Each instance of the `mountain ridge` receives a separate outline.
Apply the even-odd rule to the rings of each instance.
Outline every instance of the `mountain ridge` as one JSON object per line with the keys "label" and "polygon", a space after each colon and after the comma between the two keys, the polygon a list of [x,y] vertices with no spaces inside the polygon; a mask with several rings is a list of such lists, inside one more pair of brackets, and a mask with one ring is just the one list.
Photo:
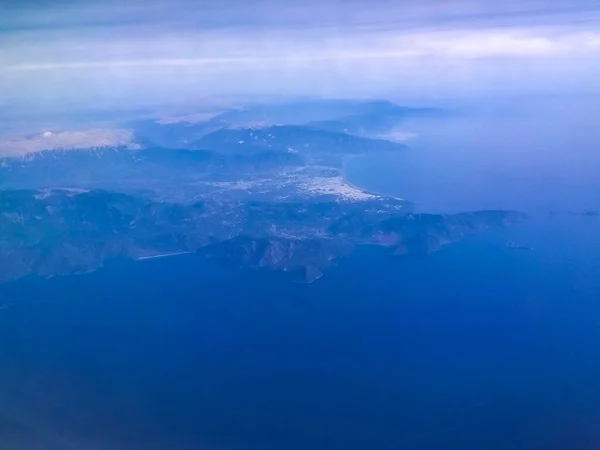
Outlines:
{"label": "mountain ridge", "polygon": [[[345,256],[359,245],[375,245],[388,248],[398,254],[421,254],[436,251],[445,245],[482,230],[507,226],[525,219],[523,214],[511,211],[482,211],[446,215],[405,213],[395,208],[376,201],[379,212],[351,204],[329,203],[286,204],[250,203],[212,204],[208,202],[199,202],[186,205],[153,201],[129,195],[102,190],[75,192],[71,190],[53,191],[0,191],[0,280],[7,281],[29,275],[49,276],[63,275],[96,269],[109,260],[116,258],[140,259],[170,253],[195,252],[231,261],[242,266],[277,270],[300,271],[310,274],[308,281],[314,281],[335,259]],[[336,225],[350,214],[363,217],[343,233],[336,232]]]}

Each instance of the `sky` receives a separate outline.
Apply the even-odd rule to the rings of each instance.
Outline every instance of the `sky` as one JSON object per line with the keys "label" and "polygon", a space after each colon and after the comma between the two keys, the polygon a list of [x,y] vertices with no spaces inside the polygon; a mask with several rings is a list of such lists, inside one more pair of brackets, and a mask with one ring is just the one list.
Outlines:
{"label": "sky", "polygon": [[397,0],[166,0],[128,1],[0,0],[0,106],[4,109],[65,110],[89,107],[110,108],[198,102],[201,98],[226,101],[237,97],[305,95],[333,97],[384,97],[422,103],[431,99],[532,94],[597,94],[600,90],[600,5],[597,0],[416,0],[409,2]]}

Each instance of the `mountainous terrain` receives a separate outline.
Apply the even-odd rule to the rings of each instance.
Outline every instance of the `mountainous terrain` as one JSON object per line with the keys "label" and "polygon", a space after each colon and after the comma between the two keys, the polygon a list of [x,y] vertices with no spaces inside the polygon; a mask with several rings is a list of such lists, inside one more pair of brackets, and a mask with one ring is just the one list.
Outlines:
{"label": "mountainous terrain", "polygon": [[31,274],[46,276],[79,272],[96,269],[109,259],[126,257],[136,259],[175,253],[200,251],[208,255],[232,260],[242,265],[304,271],[311,282],[333,260],[346,254],[358,245],[376,245],[388,247],[398,254],[426,254],[478,230],[509,225],[523,218],[520,213],[501,211],[483,211],[450,215],[406,214],[392,201],[289,203],[276,204],[255,202],[217,203],[202,201],[185,205],[151,201],[139,197],[104,191],[81,191],[66,189],[41,191],[2,191],[0,197],[0,281],[7,281]]}
{"label": "mountainous terrain", "polygon": [[[180,252],[199,252],[243,265],[293,271],[307,281],[315,281],[332,261],[345,255],[358,245],[388,246],[395,254],[426,254],[478,230],[509,225],[523,218],[521,214],[508,211],[484,211],[447,215],[412,214],[410,202],[369,192],[347,184],[342,169],[347,158],[376,153],[409,151],[405,145],[368,136],[367,130],[387,130],[403,117],[412,114],[434,114],[429,110],[411,110],[388,102],[308,101],[285,105],[256,106],[223,112],[198,124],[153,122],[138,124],[132,133],[137,140],[129,145],[71,149],[50,149],[0,159],[0,280],[6,281],[29,275],[51,276],[93,270],[112,258],[145,258]],[[361,127],[353,132],[338,129],[343,124]],[[36,144],[53,133],[46,132],[35,140]],[[80,141],[87,135],[77,132]]]}
{"label": "mountainous terrain", "polygon": [[410,118],[437,117],[447,113],[433,108],[411,108],[400,106],[388,101],[380,100],[372,100],[366,101],[342,99],[333,100],[305,99],[289,102],[262,104],[253,104],[201,116],[202,120],[196,120],[196,115],[182,116],[176,121],[159,122],[151,120],[146,120],[129,123],[128,126],[134,129],[138,138],[145,145],[173,148],[188,148],[203,137],[215,131],[226,129],[255,129],[273,126],[302,126],[315,130],[338,132],[363,137],[375,137],[389,132]]}

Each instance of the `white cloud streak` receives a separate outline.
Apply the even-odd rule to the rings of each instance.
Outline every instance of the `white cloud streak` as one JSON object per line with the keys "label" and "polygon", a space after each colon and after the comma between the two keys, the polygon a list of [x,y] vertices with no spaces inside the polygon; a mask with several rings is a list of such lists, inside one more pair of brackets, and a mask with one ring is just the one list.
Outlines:
{"label": "white cloud streak", "polygon": [[225,4],[207,0],[201,4],[187,0],[140,2],[57,2],[43,10],[27,8],[25,4],[0,17],[0,103],[78,102],[102,102],[114,99],[125,102],[199,95],[247,92],[347,95],[355,93],[379,95],[383,89],[400,92],[438,92],[461,89],[491,89],[510,86],[515,89],[572,89],[587,85],[591,89],[600,89],[594,81],[600,74],[600,7],[595,0],[572,0],[568,5],[558,0],[487,1],[483,0],[425,0],[411,3],[388,0],[374,0],[373,4],[358,0],[231,0]]}
{"label": "white cloud streak", "polygon": [[[557,35],[529,35],[519,30],[491,30],[463,33],[438,33],[407,35],[380,35],[367,41],[369,45],[361,44],[360,40],[349,40],[342,43],[326,43],[319,45],[305,41],[299,44],[294,39],[278,40],[278,45],[270,44],[267,49],[258,42],[249,47],[246,39],[232,40],[212,40],[210,54],[215,54],[215,47],[222,56],[208,56],[168,57],[164,56],[126,59],[111,59],[114,55],[102,55],[102,49],[92,45],[86,48],[95,55],[93,60],[69,60],[67,50],[61,60],[51,61],[29,62],[19,62],[17,58],[6,58],[0,69],[4,71],[25,71],[79,69],[158,67],[200,67],[232,65],[254,65],[285,64],[290,65],[307,62],[372,59],[450,58],[469,59],[504,57],[528,58],[571,57],[600,51],[600,33],[589,32]],[[181,52],[183,46],[181,42],[174,41],[172,51],[163,46],[159,51],[165,54]],[[125,52],[130,57],[139,53],[131,43]],[[194,38],[189,37],[188,47],[193,47]],[[199,42],[207,38],[198,36]],[[103,56],[108,59],[97,59]]]}

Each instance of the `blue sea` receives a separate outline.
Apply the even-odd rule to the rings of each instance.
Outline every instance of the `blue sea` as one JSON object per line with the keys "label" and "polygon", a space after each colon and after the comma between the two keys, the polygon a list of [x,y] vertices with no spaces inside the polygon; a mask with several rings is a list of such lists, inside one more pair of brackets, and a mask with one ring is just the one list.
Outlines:
{"label": "blue sea", "polygon": [[[532,217],[521,225],[477,235],[426,257],[394,257],[381,250],[365,248],[335,265],[322,280],[310,285],[292,283],[284,273],[241,269],[190,254],[135,262],[118,260],[91,274],[49,279],[26,279],[0,286],[0,394],[0,448],[10,450],[115,450],[210,449],[259,450],[308,449],[539,450],[600,449],[600,218],[570,213],[598,207],[600,179],[591,150],[568,148],[574,162],[556,150],[547,150],[544,164],[537,141],[521,142],[522,133],[515,133],[510,147],[509,130],[486,138],[484,125],[474,134],[460,134],[460,124],[430,122],[413,124],[419,131],[436,129],[436,138],[416,138],[406,153],[352,161],[347,176],[355,184],[414,200],[418,210],[438,212],[501,206],[524,210]],[[587,158],[585,177],[576,177],[581,164],[578,154]],[[530,250],[510,248],[511,241]]]}

